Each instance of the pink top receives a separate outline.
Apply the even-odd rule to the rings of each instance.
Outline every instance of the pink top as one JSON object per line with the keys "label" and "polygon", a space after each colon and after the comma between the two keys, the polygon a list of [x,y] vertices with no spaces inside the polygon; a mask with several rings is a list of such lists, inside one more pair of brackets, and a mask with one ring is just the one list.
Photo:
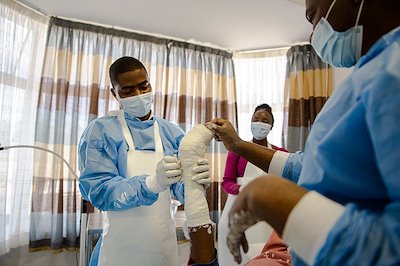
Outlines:
{"label": "pink top", "polygon": [[[224,176],[222,182],[222,186],[225,192],[229,194],[237,195],[239,191],[240,186],[237,182],[237,177],[243,177],[247,164],[247,160],[233,152],[229,151],[227,158]],[[287,152],[287,149],[277,147],[271,144],[272,149]]]}
{"label": "pink top", "polygon": [[270,237],[260,254],[249,261],[245,266],[291,266],[291,256],[289,250],[288,252],[288,247],[277,234],[274,230]]}

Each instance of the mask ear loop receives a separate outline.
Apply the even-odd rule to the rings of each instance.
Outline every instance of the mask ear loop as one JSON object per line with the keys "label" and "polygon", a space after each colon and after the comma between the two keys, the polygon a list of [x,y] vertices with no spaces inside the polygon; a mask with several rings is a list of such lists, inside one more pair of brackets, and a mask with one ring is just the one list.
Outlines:
{"label": "mask ear loop", "polygon": [[337,0],[334,0],[331,4],[326,14],[325,19],[327,20],[330,13],[333,7]]}
{"label": "mask ear loop", "polygon": [[360,17],[364,2],[364,0],[362,0],[360,6],[357,17],[355,26],[357,26],[359,21]]}
{"label": "mask ear loop", "polygon": [[119,95],[118,88],[114,88],[115,92],[115,95],[118,102],[120,102],[120,98],[121,99]]}

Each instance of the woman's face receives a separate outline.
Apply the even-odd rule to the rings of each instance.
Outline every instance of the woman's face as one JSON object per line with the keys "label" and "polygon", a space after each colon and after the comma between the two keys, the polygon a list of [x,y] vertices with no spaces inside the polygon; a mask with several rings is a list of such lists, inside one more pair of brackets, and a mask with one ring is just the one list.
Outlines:
{"label": "woman's face", "polygon": [[251,122],[260,122],[270,124],[272,127],[273,125],[272,115],[268,112],[265,110],[259,110],[253,114]]}

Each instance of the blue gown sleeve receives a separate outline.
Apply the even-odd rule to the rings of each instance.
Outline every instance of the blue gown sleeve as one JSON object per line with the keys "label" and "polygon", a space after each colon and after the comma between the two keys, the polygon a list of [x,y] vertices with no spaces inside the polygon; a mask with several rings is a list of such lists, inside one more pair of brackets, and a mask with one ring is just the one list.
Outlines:
{"label": "blue gown sleeve", "polygon": [[[392,56],[398,53],[398,48],[394,48],[391,59],[385,58],[384,65],[385,69],[380,69],[381,73],[365,86],[365,92],[360,99],[365,111],[365,122],[373,148],[374,154],[369,154],[374,158],[380,174],[377,178],[381,180],[385,188],[382,194],[387,196],[381,200],[384,202],[381,209],[372,211],[352,203],[347,204],[345,213],[336,224],[328,236],[327,242],[321,249],[317,257],[318,265],[400,265],[400,169],[399,165],[400,151],[400,114],[399,110],[400,102],[400,82],[399,73],[400,67],[398,57]],[[379,188],[371,187],[371,191]]]}
{"label": "blue gown sleeve", "polygon": [[396,201],[388,204],[382,212],[372,212],[364,209],[360,209],[354,204],[348,204],[344,213],[328,236],[327,240],[318,253],[315,261],[315,265],[400,265],[400,233],[400,201]]}
{"label": "blue gown sleeve", "polygon": [[172,195],[179,201],[183,204],[185,203],[184,200],[184,183],[185,182],[181,181],[177,183],[172,185],[171,188]]}
{"label": "blue gown sleeve", "polygon": [[81,139],[79,147],[79,165],[81,174],[79,180],[79,187],[83,198],[91,202],[97,209],[104,211],[108,211],[123,210],[142,205],[152,205],[159,196],[149,191],[145,183],[146,175],[127,177],[120,176],[117,166],[119,149],[118,144],[111,138],[106,137],[100,128],[96,127],[96,123],[92,123],[84,133]]}
{"label": "blue gown sleeve", "polygon": [[298,179],[299,179],[303,163],[303,152],[299,151],[290,154],[285,164],[284,168],[282,172],[282,177],[283,177],[293,182],[297,183]]}

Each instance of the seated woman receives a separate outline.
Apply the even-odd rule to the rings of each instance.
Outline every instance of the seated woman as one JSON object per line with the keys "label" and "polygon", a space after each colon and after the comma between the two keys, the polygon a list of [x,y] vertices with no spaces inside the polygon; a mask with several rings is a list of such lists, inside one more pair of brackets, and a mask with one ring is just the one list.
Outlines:
{"label": "seated woman", "polygon": [[[244,186],[254,178],[267,173],[249,162],[235,153],[230,151],[227,157],[225,172],[223,179],[222,186],[225,192],[229,194],[225,206],[218,224],[218,260],[220,265],[238,265],[235,261],[227,246],[226,241],[228,230],[228,214],[234,201],[242,186]],[[287,247],[279,237],[272,229],[269,225],[264,222],[260,222],[250,228],[246,232],[246,237],[249,244],[249,250],[246,254],[242,253],[242,262],[240,265],[243,265],[253,257],[257,255],[256,260],[267,257],[281,259],[282,264],[277,265],[290,265],[290,256]],[[267,141],[267,137],[274,124],[274,119],[271,108],[268,104],[261,104],[255,108],[251,121],[251,129],[253,136],[252,142],[274,150],[287,151],[283,148],[280,148],[271,144]],[[272,256],[273,252],[277,253]]]}

